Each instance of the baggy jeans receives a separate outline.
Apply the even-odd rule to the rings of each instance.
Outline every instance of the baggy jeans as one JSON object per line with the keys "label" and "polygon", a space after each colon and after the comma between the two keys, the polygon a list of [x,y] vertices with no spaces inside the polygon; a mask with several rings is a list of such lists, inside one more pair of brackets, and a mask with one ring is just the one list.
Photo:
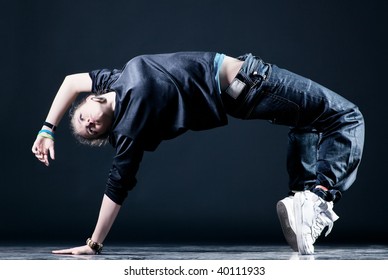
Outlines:
{"label": "baggy jeans", "polygon": [[239,119],[260,119],[267,120],[274,124],[285,125],[290,127],[288,138],[287,169],[289,176],[289,187],[291,191],[299,191],[311,189],[317,185],[321,185],[340,194],[348,189],[355,180],[358,168],[361,160],[364,142],[364,119],[357,106],[334,92],[313,81],[272,64],[266,63],[261,59],[251,54],[247,54],[238,58],[244,60],[244,64],[231,84],[221,95],[228,114]]}

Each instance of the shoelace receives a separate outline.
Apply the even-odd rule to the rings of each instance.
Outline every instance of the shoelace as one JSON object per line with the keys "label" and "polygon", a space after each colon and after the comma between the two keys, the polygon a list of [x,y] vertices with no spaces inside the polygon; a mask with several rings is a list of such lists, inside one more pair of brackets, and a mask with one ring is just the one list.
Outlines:
{"label": "shoelace", "polygon": [[316,240],[325,228],[325,227],[329,227],[325,234],[326,237],[331,231],[333,227],[334,223],[334,221],[338,219],[338,217],[334,212],[332,209],[332,204],[327,202],[321,201],[320,202],[320,203],[315,204],[314,208],[315,212],[315,217],[314,222],[312,226],[312,230],[311,234],[314,241]]}

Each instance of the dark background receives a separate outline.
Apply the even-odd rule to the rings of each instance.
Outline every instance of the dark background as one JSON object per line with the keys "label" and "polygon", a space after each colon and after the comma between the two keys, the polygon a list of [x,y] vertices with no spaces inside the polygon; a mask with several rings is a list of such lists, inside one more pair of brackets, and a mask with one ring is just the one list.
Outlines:
{"label": "dark background", "polygon": [[[364,114],[366,122],[366,146],[358,179],[335,209],[340,218],[335,224],[333,232],[321,242],[360,243],[387,243],[388,229],[387,216],[388,212],[386,175],[388,164],[386,118],[387,90],[384,84],[387,79],[387,4],[384,0],[356,1],[321,0],[317,1],[298,0],[290,1],[229,0],[109,1],[16,1],[3,2],[1,10],[1,108],[1,164],[0,243],[45,243],[81,245],[94,229],[113,152],[111,147],[96,149],[79,146],[69,132],[67,115],[61,123],[56,136],[56,159],[48,169],[36,160],[31,152],[31,147],[63,78],[68,74],[102,68],[121,68],[126,61],[139,54],[197,50],[222,52],[232,56],[251,52],[267,61],[301,74],[327,86],[357,104]],[[162,143],[155,153],[146,153],[138,175],[139,184],[129,195],[106,241],[109,245],[116,242],[255,243],[284,243],[275,208],[276,202],[287,194],[287,176],[285,162],[288,128],[261,121],[241,121],[230,118],[230,125],[203,132],[189,132],[176,139]]]}

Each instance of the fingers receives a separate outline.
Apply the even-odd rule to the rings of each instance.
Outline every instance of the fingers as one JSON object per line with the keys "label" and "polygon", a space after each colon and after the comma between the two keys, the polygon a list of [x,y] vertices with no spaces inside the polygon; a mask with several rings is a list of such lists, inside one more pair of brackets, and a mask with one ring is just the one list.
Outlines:
{"label": "fingers", "polygon": [[52,253],[55,254],[72,254],[72,249],[64,249],[60,250],[53,250]]}
{"label": "fingers", "polygon": [[50,146],[49,149],[50,156],[52,160],[55,160],[55,153],[54,146]]}
{"label": "fingers", "polygon": [[49,158],[48,160],[49,155],[52,160],[56,159],[55,158],[54,142],[50,139],[46,138],[38,137],[34,144],[33,143],[32,152],[39,161],[43,163],[47,166],[49,166]]}
{"label": "fingers", "polygon": [[45,164],[47,166],[49,166],[48,158],[47,154],[42,153],[42,152],[37,151],[34,153],[36,158],[41,162]]}
{"label": "fingers", "polygon": [[43,161],[42,162],[47,166],[49,166],[48,155],[47,154],[43,154]]}
{"label": "fingers", "polygon": [[78,249],[80,248],[70,248],[70,249],[54,250],[51,252],[54,254],[65,254],[78,255],[82,254],[81,250]]}
{"label": "fingers", "polygon": [[68,248],[70,249],[54,250],[51,252],[54,254],[63,254],[80,255],[94,255],[95,253],[90,247],[86,246],[79,246],[81,247]]}

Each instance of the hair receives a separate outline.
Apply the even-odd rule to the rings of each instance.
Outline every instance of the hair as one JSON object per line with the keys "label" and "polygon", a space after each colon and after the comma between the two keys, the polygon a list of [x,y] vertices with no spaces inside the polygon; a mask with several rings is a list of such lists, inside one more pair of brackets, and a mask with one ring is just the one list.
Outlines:
{"label": "hair", "polygon": [[72,133],[75,138],[80,144],[87,145],[93,147],[100,147],[106,145],[109,141],[109,130],[102,134],[97,136],[91,135],[87,137],[82,136],[78,134],[74,124],[75,122],[75,112],[84,104],[85,104],[87,97],[78,102],[74,102],[70,110],[69,109],[70,124],[70,128]]}

